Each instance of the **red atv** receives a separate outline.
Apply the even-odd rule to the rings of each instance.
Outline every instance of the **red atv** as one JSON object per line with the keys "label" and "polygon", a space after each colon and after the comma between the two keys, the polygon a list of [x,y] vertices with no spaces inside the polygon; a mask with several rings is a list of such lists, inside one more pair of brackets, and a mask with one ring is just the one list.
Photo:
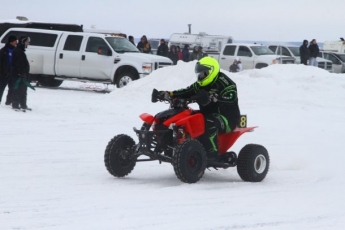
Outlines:
{"label": "red atv", "polygon": [[[225,168],[237,166],[238,173],[244,181],[259,182],[265,178],[269,168],[269,156],[265,147],[255,144],[248,144],[242,148],[237,157],[236,153],[228,150],[243,133],[252,131],[257,127],[246,127],[246,121],[241,119],[241,128],[237,128],[229,133],[219,134],[218,138],[220,159],[208,159],[206,153],[204,146],[198,141],[198,137],[204,133],[205,129],[203,115],[199,112],[188,107],[188,104],[196,102],[194,99],[168,99],[160,98],[158,91],[154,89],[152,95],[152,102],[163,101],[168,101],[170,105],[169,109],[159,113],[154,116],[146,113],[141,114],[140,117],[144,122],[140,130],[134,129],[140,142],[136,144],[130,136],[123,134],[115,136],[107,145],[104,158],[105,165],[110,174],[116,177],[123,177],[129,174],[133,169],[137,162],[151,161],[168,162],[173,165],[175,173],[180,180],[187,183],[195,183],[201,179],[206,168]],[[140,157],[144,155],[148,157]]]}

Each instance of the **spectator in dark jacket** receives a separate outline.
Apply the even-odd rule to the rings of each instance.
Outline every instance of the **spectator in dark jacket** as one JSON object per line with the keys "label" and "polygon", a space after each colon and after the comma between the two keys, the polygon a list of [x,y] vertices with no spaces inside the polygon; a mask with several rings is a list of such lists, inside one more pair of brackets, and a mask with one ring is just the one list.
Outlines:
{"label": "spectator in dark jacket", "polygon": [[17,44],[17,38],[14,36],[9,36],[8,41],[4,47],[0,50],[0,104],[5,89],[8,84],[9,88],[6,101],[5,103],[6,105],[10,105],[12,100],[11,98],[13,93],[12,82],[10,78],[11,71],[12,67],[12,63],[13,51],[15,48]]}
{"label": "spectator in dark jacket", "polygon": [[310,56],[309,65],[316,66],[317,66],[317,63],[316,58],[317,58],[319,53],[319,49],[318,45],[316,41],[316,39],[313,39],[310,44],[309,46]]}
{"label": "spectator in dark jacket", "polygon": [[186,43],[182,51],[183,57],[183,61],[185,62],[189,62],[189,58],[190,54],[189,51],[189,45],[187,44]]}
{"label": "spectator in dark jacket", "polygon": [[160,42],[160,44],[157,50],[157,55],[161,56],[168,57],[169,48],[168,47],[164,39],[161,39]]}
{"label": "spectator in dark jacket", "polygon": [[137,48],[141,51],[139,52],[146,53],[152,53],[151,50],[151,46],[147,39],[147,38],[144,34],[141,38],[140,42],[137,44]]}
{"label": "spectator in dark jacket", "polygon": [[129,41],[135,46],[136,46],[134,40],[134,38],[131,34],[128,38]]}
{"label": "spectator in dark jacket", "polygon": [[174,65],[176,65],[178,60],[178,55],[176,50],[176,46],[172,45],[170,48],[170,50],[168,54],[168,57],[172,60]]}
{"label": "spectator in dark jacket", "polygon": [[14,87],[12,103],[12,108],[16,110],[21,109],[27,110],[25,109],[32,110],[27,107],[27,87],[25,83],[28,79],[30,68],[29,62],[25,53],[25,49],[26,49],[30,42],[30,37],[23,36],[19,38],[17,47],[13,51],[12,69],[11,76],[14,82]]}
{"label": "spectator in dark jacket", "polygon": [[208,56],[208,54],[204,52],[203,53],[203,48],[201,45],[199,48],[199,52],[201,53],[202,57],[204,57]]}
{"label": "spectator in dark jacket", "polygon": [[308,48],[308,41],[306,40],[304,40],[302,45],[301,45],[299,49],[300,53],[301,64],[307,65],[307,63],[310,57],[310,52]]}
{"label": "spectator in dark jacket", "polygon": [[199,50],[199,46],[195,46],[193,49],[193,51],[190,55],[189,60],[191,61],[196,60],[200,60],[202,58],[202,54]]}

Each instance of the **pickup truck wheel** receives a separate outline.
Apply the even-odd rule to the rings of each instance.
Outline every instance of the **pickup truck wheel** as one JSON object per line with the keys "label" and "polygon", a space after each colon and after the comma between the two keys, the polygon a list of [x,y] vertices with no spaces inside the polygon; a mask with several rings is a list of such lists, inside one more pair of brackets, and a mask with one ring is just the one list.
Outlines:
{"label": "pickup truck wheel", "polygon": [[255,68],[257,69],[261,69],[268,66],[269,65],[262,63],[260,63],[256,65]]}
{"label": "pickup truck wheel", "polygon": [[127,84],[135,79],[134,76],[134,74],[130,72],[125,72],[123,73],[122,73],[118,76],[116,80],[116,84],[117,88],[121,88],[127,85]]}
{"label": "pickup truck wheel", "polygon": [[38,81],[40,85],[47,87],[59,87],[63,82],[63,80],[57,80],[53,78],[47,78],[41,77]]}

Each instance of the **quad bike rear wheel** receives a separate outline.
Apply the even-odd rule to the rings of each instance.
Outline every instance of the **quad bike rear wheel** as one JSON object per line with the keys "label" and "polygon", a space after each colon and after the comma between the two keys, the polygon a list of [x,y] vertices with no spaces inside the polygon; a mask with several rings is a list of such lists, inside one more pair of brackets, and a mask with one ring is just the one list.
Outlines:
{"label": "quad bike rear wheel", "polygon": [[237,170],[239,175],[244,181],[253,182],[259,182],[263,180],[266,176],[268,172],[269,168],[269,164],[270,162],[268,152],[265,147],[255,144],[248,144],[243,147],[239,153],[237,161]]}
{"label": "quad bike rear wheel", "polygon": [[195,183],[201,179],[203,175],[206,168],[207,159],[206,156],[206,152],[203,146],[199,141],[193,139],[189,139],[176,146],[175,151],[173,155],[172,162],[174,169],[175,173],[179,179],[183,182],[188,183]]}
{"label": "quad bike rear wheel", "polygon": [[123,135],[118,135],[113,138],[108,144],[105,151],[104,159],[105,165],[109,173],[116,177],[123,177],[127,175],[132,171],[136,164],[136,159],[131,158],[133,147],[135,144],[134,140],[130,137],[126,135],[122,134]]}

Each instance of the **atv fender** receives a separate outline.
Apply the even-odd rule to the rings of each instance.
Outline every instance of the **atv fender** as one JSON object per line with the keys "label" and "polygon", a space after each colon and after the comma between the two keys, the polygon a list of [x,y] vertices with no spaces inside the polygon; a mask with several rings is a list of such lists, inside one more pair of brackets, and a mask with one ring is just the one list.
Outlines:
{"label": "atv fender", "polygon": [[144,113],[139,116],[144,122],[145,122],[151,125],[152,125],[155,120],[154,116],[151,115],[147,113]]}
{"label": "atv fender", "polygon": [[205,132],[204,116],[200,113],[198,113],[193,115],[192,115],[179,120],[174,124],[177,126],[185,126],[185,131],[190,134],[191,138],[193,138],[193,139],[201,135]]}
{"label": "atv fender", "polygon": [[221,154],[226,152],[227,150],[231,148],[231,147],[242,134],[253,131],[254,129],[258,127],[259,126],[254,126],[252,127],[240,128],[236,127],[232,132],[228,133],[223,133],[218,135],[218,141],[219,151]]}

